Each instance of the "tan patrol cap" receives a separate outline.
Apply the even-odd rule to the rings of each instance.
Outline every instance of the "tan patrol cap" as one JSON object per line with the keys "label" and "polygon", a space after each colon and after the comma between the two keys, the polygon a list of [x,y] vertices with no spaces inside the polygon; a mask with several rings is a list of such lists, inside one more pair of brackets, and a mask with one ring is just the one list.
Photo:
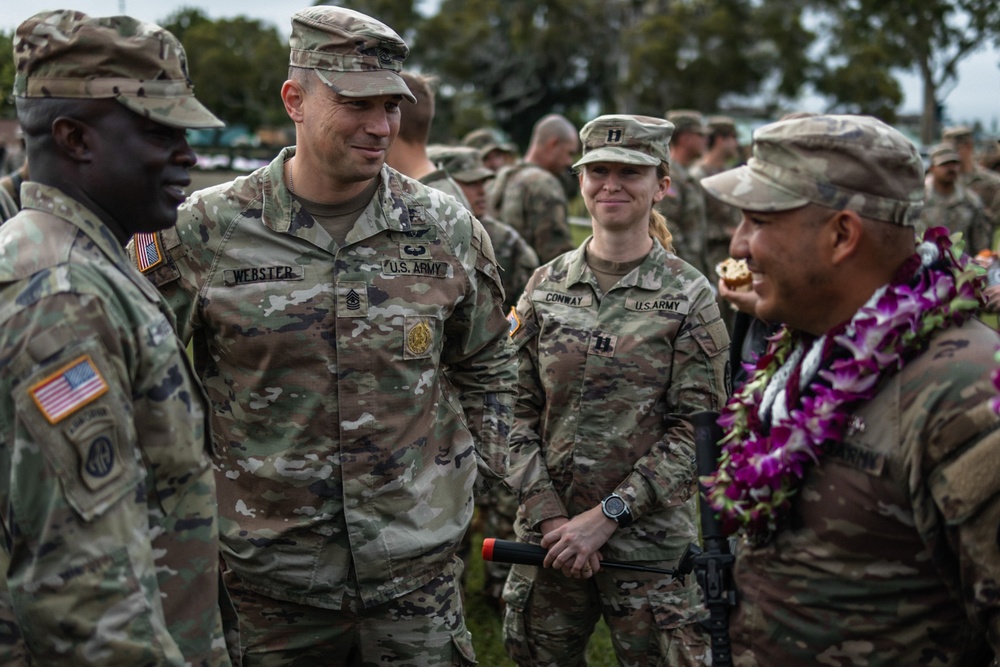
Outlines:
{"label": "tan patrol cap", "polygon": [[706,125],[710,133],[723,133],[736,135],[737,131],[735,120],[731,117],[723,115],[709,116],[706,120]]}
{"label": "tan patrol cap", "polygon": [[385,95],[401,95],[412,103],[416,103],[416,99],[398,73],[410,50],[397,33],[379,21],[359,12],[341,7],[320,5],[296,11],[292,17],[290,65],[315,70],[320,79],[335,92],[345,97],[371,97]]}
{"label": "tan patrol cap", "polygon": [[667,120],[645,116],[625,115],[614,114],[601,116],[587,123],[579,132],[584,156],[573,165],[574,169],[590,163],[603,162],[655,166],[663,162],[669,164],[669,142],[675,126]]}
{"label": "tan patrol cap", "polygon": [[513,144],[500,141],[495,132],[488,128],[479,128],[468,133],[462,140],[462,145],[475,148],[479,151],[480,156],[484,158],[491,152],[495,150],[514,155],[517,155],[517,147]]}
{"label": "tan patrol cap", "polygon": [[946,128],[942,134],[942,140],[946,142],[955,142],[966,139],[972,139],[974,133],[971,127],[961,126],[953,126]]}
{"label": "tan patrol cap", "polygon": [[666,117],[675,127],[675,133],[690,132],[705,134],[705,120],[703,115],[695,110],[681,109],[667,111]]}
{"label": "tan patrol cap", "polygon": [[429,146],[427,150],[428,158],[440,169],[444,170],[455,180],[461,183],[475,183],[495,176],[495,172],[485,166],[478,150],[472,147],[464,146],[439,146]]}
{"label": "tan patrol cap", "polygon": [[702,179],[701,183],[708,193],[726,203],[745,210],[766,212],[790,210],[814,203],[837,210],[853,210],[863,216],[907,226],[916,225],[924,199],[924,168],[918,149],[897,130],[872,117],[852,115],[819,115],[770,123],[756,130],[753,136],[753,155],[747,165]]}
{"label": "tan patrol cap", "polygon": [[960,163],[960,157],[953,144],[949,143],[940,143],[931,148],[929,156],[931,166],[938,166],[951,162]]}
{"label": "tan patrol cap", "polygon": [[14,39],[15,80],[13,93],[19,98],[114,99],[136,113],[171,127],[188,128],[220,127],[225,125],[195,98],[183,47],[171,33],[156,25],[125,16],[91,17],[84,13],[70,10],[56,10],[39,13],[19,24]]}

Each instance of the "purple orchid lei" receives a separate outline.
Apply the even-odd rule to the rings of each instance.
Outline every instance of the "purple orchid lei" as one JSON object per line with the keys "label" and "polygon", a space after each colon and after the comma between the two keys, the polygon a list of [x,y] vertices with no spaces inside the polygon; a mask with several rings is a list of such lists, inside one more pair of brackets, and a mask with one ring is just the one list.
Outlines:
{"label": "purple orchid lei", "polygon": [[[875,395],[880,378],[897,371],[923,348],[934,332],[961,323],[982,307],[984,278],[957,246],[954,253],[945,227],[929,228],[905,276],[878,290],[848,323],[815,341],[807,351],[804,337],[785,328],[772,338],[767,351],[750,370],[750,378],[730,400],[718,421],[727,433],[716,474],[703,478],[711,506],[719,512],[727,534],[743,529],[754,543],[764,543],[782,523],[810,463],[816,463],[825,448],[843,439],[853,407]],[[796,369],[800,372],[798,386],[785,387]],[[798,401],[786,399],[797,388]],[[1000,373],[993,379],[1000,390]]]}

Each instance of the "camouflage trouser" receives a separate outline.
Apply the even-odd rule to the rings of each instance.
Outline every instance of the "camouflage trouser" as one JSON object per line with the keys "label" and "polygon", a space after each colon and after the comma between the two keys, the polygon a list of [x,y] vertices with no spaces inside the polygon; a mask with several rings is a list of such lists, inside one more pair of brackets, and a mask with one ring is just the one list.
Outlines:
{"label": "camouflage trouser", "polygon": [[439,575],[420,588],[399,598],[365,610],[356,597],[345,598],[342,610],[323,609],[274,599],[246,589],[231,571],[226,572],[225,581],[239,613],[244,667],[274,667],[322,665],[326,667],[406,667],[447,666],[464,667],[476,664],[471,636],[466,627],[458,582],[462,568],[461,560],[453,558],[452,563]]}
{"label": "camouflage trouser", "polygon": [[[590,580],[571,579],[554,570],[522,565],[513,565],[504,592],[506,605],[503,632],[505,647],[512,659],[521,667],[576,667],[585,665],[586,646],[597,622],[602,615],[609,628],[618,662],[624,667],[650,667],[654,666],[687,667],[710,664],[710,645],[708,636],[696,621],[705,615],[700,590],[690,575],[684,586],[667,576],[620,570],[604,569]],[[650,566],[665,567],[661,562]]]}

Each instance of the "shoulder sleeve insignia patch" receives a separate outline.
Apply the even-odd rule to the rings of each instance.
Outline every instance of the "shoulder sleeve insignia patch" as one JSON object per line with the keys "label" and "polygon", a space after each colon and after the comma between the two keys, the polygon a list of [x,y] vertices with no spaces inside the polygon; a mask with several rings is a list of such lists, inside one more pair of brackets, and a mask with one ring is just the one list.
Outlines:
{"label": "shoulder sleeve insignia patch", "polygon": [[522,322],[517,312],[515,307],[512,306],[508,315],[507,320],[509,324],[509,336],[512,337],[522,328]]}
{"label": "shoulder sleeve insignia patch", "polygon": [[55,424],[84,406],[94,401],[108,391],[108,386],[89,355],[83,355],[30,387],[29,392],[35,404],[51,424]]}
{"label": "shoulder sleeve insignia patch", "polygon": [[140,232],[135,234],[133,239],[136,265],[140,272],[145,273],[158,266],[165,261],[159,233]]}

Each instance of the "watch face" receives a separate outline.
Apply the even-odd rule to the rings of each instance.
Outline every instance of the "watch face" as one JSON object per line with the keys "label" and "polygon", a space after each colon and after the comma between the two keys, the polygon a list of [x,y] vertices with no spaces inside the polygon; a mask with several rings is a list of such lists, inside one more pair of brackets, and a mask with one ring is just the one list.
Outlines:
{"label": "watch face", "polygon": [[616,496],[607,497],[604,502],[605,509],[607,513],[613,516],[617,516],[623,513],[626,508],[625,502],[620,498]]}

